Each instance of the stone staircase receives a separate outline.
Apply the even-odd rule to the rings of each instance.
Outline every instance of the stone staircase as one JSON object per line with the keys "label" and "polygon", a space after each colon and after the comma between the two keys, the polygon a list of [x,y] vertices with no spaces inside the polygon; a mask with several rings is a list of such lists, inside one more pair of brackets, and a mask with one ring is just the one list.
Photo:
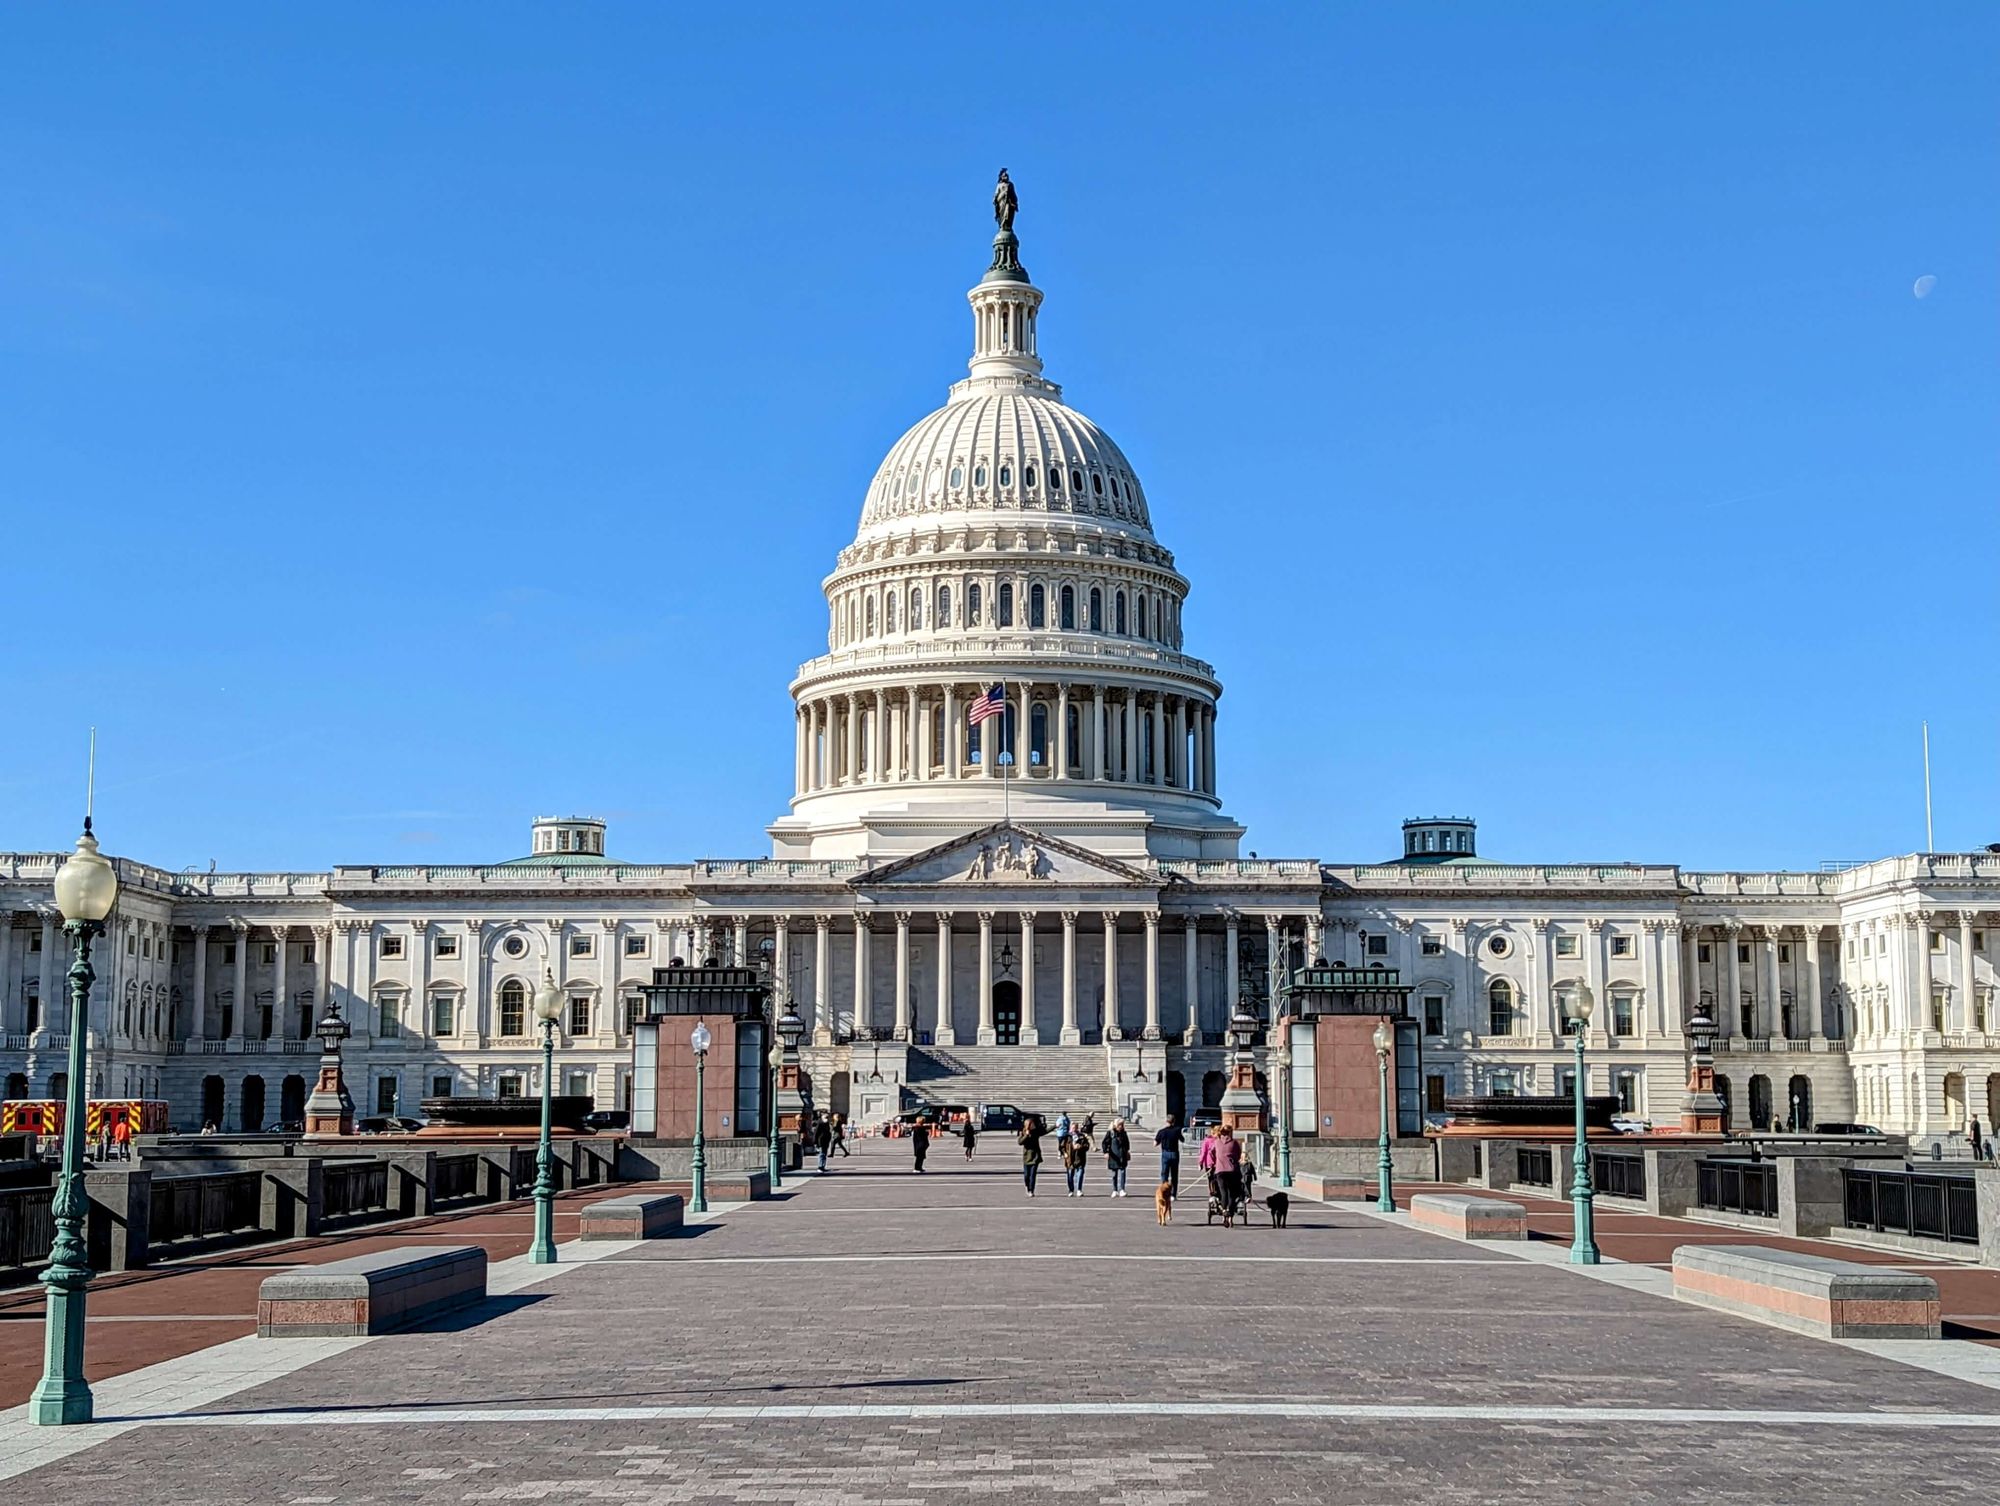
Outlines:
{"label": "stone staircase", "polygon": [[1025,1111],[1043,1114],[1051,1121],[1065,1110],[1074,1117],[1089,1112],[1107,1122],[1113,1110],[1114,1096],[1103,1046],[1048,1047],[1006,1046],[910,1047],[906,1088],[929,1103],[1011,1104]]}

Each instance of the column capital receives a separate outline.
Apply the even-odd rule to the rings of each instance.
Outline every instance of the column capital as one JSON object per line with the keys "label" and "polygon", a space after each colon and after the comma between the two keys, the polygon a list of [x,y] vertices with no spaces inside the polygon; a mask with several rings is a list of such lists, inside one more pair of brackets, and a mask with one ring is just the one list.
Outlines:
{"label": "column capital", "polygon": [[1767,945],[1776,945],[1780,940],[1785,929],[1784,925],[1767,923],[1759,927],[1763,939]]}
{"label": "column capital", "polygon": [[1149,932],[1157,930],[1160,917],[1156,911],[1145,911],[1142,917],[1145,927]]}
{"label": "column capital", "polygon": [[1961,927],[1968,929],[1980,924],[1981,911],[1973,909],[1965,909],[1958,912],[1958,920]]}
{"label": "column capital", "polygon": [[200,938],[205,937],[212,928],[209,923],[204,922],[200,923],[191,923],[190,928],[195,937]]}
{"label": "column capital", "polygon": [[1718,922],[1719,929],[1730,939],[1734,939],[1743,929],[1743,923],[1734,919]]}
{"label": "column capital", "polygon": [[997,912],[990,910],[977,911],[977,918],[982,930],[990,928],[996,916]]}
{"label": "column capital", "polygon": [[[226,923],[239,937],[246,937],[252,928],[250,922],[240,917],[231,916]],[[351,923],[357,925],[361,923],[356,921]]]}
{"label": "column capital", "polygon": [[1079,918],[1081,912],[1074,910],[1065,910],[1060,912],[1063,925],[1067,928],[1073,928]]}
{"label": "column capital", "polygon": [[814,916],[815,928],[820,931],[829,931],[834,919],[833,915],[826,913],[819,913]]}
{"label": "column capital", "polygon": [[908,929],[913,919],[913,912],[906,910],[894,911],[894,918],[897,929],[903,931]]}

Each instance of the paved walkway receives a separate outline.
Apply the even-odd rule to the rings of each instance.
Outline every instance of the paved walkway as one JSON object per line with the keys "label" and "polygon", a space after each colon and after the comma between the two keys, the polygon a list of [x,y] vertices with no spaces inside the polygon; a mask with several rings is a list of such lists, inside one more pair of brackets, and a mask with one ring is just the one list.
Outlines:
{"label": "paved walkway", "polygon": [[[1146,1194],[1111,1201],[1098,1167],[1087,1199],[1064,1198],[1059,1172],[1026,1200],[1009,1145],[992,1139],[971,1168],[946,1144],[918,1179],[902,1142],[864,1142],[826,1178],[791,1179],[782,1200],[736,1208],[677,1240],[564,1250],[564,1267],[501,1269],[502,1299],[440,1331],[360,1341],[240,1341],[107,1386],[99,1410],[116,1421],[63,1438],[65,1448],[102,1437],[86,1454],[17,1473],[8,1490],[40,1504],[165,1497],[212,1502],[752,1502],[823,1506],[975,1502],[1180,1503],[1678,1501],[1737,1502],[1881,1500],[1919,1485],[1930,1501],[1985,1501],[2000,1470],[2000,1388],[1933,1373],[1860,1346],[1831,1344],[1672,1302],[1643,1289],[1659,1272],[1609,1267],[1600,1280],[1548,1262],[1561,1252],[1537,1243],[1522,1254],[1463,1244],[1351,1207],[1296,1204],[1289,1230],[1206,1228],[1192,1199],[1161,1229]],[[24,1435],[0,1418],[1,1477]]]}

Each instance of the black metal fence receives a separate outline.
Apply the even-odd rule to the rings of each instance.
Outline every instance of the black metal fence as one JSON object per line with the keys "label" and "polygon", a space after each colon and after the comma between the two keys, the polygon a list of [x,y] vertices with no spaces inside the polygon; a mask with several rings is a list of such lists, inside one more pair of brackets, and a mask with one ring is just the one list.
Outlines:
{"label": "black metal fence", "polygon": [[260,1229],[262,1174],[254,1171],[158,1178],[152,1181],[148,1241],[155,1246],[204,1240]]}
{"label": "black metal fence", "polygon": [[54,1188],[45,1186],[0,1190],[0,1268],[33,1266],[45,1263],[51,1251],[54,1234],[52,1208]]}
{"label": "black metal fence", "polygon": [[1608,1196],[1642,1200],[1647,1196],[1644,1154],[1633,1152],[1592,1151],[1592,1180],[1596,1191]]}
{"label": "black metal fence", "polygon": [[481,1190],[482,1158],[476,1155],[439,1156],[435,1163],[435,1174],[432,1192],[433,1203],[438,1204],[477,1197]]}
{"label": "black metal fence", "polygon": [[324,1169],[323,1190],[323,1218],[330,1220],[387,1209],[388,1167],[381,1163],[368,1164],[328,1165]]}
{"label": "black metal fence", "polygon": [[1552,1149],[1546,1146],[1517,1146],[1516,1151],[1516,1182],[1526,1186],[1554,1187]]}
{"label": "black metal fence", "polygon": [[537,1150],[532,1147],[519,1146],[512,1149],[510,1161],[510,1180],[512,1184],[512,1196],[518,1198],[528,1196],[532,1191],[537,1175]]}
{"label": "black metal fence", "polygon": [[1979,1241],[1976,1182],[1972,1176],[1921,1172],[1842,1168],[1846,1227],[1901,1234],[1976,1245]]}
{"label": "black metal fence", "polygon": [[1777,1169],[1771,1162],[1710,1159],[1699,1163],[1697,1182],[1697,1205],[1703,1209],[1772,1218],[1778,1215]]}

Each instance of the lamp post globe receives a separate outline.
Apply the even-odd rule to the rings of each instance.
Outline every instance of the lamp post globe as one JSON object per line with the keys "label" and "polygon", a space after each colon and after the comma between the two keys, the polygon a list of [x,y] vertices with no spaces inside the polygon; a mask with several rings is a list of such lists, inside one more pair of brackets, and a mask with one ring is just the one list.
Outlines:
{"label": "lamp post globe", "polygon": [[88,999],[96,975],[90,961],[90,944],[115,905],[119,889],[115,868],[101,855],[87,816],[82,834],[55,877],[55,898],[73,949],[67,978],[70,1006],[61,1170],[51,1208],[55,1228],[49,1265],[40,1278],[47,1293],[44,1372],[29,1401],[29,1418],[34,1424],[60,1426],[92,1421],[94,1398],[84,1375],[86,1289],[91,1278],[86,1231],[88,1204],[82,1177],[87,1079]]}
{"label": "lamp post globe", "polygon": [[542,1030],[543,1060],[540,1125],[534,1188],[534,1237],[529,1256],[531,1263],[544,1264],[556,1262],[553,1234],[553,1207],[554,1181],[552,1139],[553,1054],[555,1030],[561,1014],[563,995],[548,971],[534,996],[534,1012]]}
{"label": "lamp post globe", "polygon": [[704,1086],[706,1056],[712,1043],[712,1036],[705,1023],[697,1021],[690,1038],[690,1045],[695,1057],[696,1072],[695,1119],[691,1171],[691,1190],[690,1213],[708,1213],[705,1185]]}
{"label": "lamp post globe", "polygon": [[1573,1075],[1574,1133],[1571,1192],[1574,1231],[1569,1263],[1600,1264],[1600,1253],[1594,1238],[1594,1200],[1586,1128],[1585,1044],[1588,1024],[1594,1010],[1594,995],[1588,984],[1580,982],[1567,986],[1561,994],[1563,1012],[1574,1041],[1575,1063]]}
{"label": "lamp post globe", "polygon": [[1378,1138],[1378,1184],[1376,1206],[1378,1211],[1386,1212],[1395,1210],[1392,1188],[1392,1174],[1390,1102],[1390,1059],[1394,1044],[1394,1030],[1387,1018],[1380,1020],[1372,1034],[1372,1041],[1378,1060],[1378,1093],[1380,1108],[1380,1128]]}

